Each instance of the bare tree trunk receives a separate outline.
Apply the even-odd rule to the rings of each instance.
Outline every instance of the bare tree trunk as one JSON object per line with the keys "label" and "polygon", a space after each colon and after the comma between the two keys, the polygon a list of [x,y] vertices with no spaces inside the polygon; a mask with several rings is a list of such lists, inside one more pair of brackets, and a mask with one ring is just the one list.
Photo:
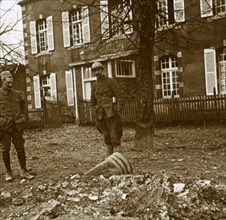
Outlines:
{"label": "bare tree trunk", "polygon": [[154,96],[153,91],[153,76],[154,52],[154,40],[155,8],[155,1],[143,0],[137,0],[136,10],[137,10],[139,15],[139,19],[136,24],[139,29],[139,35],[140,43],[138,51],[138,56],[137,79],[137,105],[138,109],[137,113],[136,136],[136,141],[135,146],[146,151],[153,147],[154,125],[154,109],[153,100]]}

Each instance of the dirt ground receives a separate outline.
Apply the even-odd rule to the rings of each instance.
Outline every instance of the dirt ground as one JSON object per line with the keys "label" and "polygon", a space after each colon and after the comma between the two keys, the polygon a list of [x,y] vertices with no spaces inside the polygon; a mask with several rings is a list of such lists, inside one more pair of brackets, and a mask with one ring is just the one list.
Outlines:
{"label": "dirt ground", "polygon": [[[94,126],[79,126],[75,124],[66,124],[59,128],[37,129],[27,130],[25,134],[26,144],[27,163],[32,172],[36,177],[30,181],[21,180],[19,176],[19,167],[15,151],[12,147],[11,153],[12,167],[15,178],[13,182],[7,183],[4,180],[4,167],[2,161],[0,163],[0,219],[66,219],[77,219],[66,215],[65,207],[72,207],[69,204],[61,201],[55,191],[49,196],[51,186],[59,184],[64,188],[65,181],[71,184],[73,179],[81,176],[90,169],[105,159],[105,149],[102,138]],[[226,201],[225,191],[226,185],[226,128],[221,125],[210,125],[208,126],[181,126],[156,128],[154,139],[154,147],[148,155],[134,147],[134,142],[135,130],[131,127],[125,127],[122,142],[123,153],[133,166],[133,174],[130,178],[140,177],[145,178],[142,186],[149,183],[146,179],[150,178],[154,181],[157,175],[161,172],[163,181],[166,175],[172,179],[188,184],[197,180],[207,180],[216,186],[223,186],[224,190],[219,193],[222,199],[218,200],[219,215],[217,215],[218,211],[210,211],[214,214],[199,215],[188,218],[188,211],[185,210],[183,216],[178,214],[172,214],[168,207],[169,218],[161,214],[162,218],[158,218],[146,211],[146,215],[138,214],[133,211],[128,211],[128,207],[134,205],[135,200],[138,204],[143,200],[138,196],[128,205],[129,199],[125,204],[120,203],[120,210],[127,211],[127,216],[115,218],[116,209],[107,214],[108,218],[102,214],[91,214],[84,210],[88,203],[79,201],[76,206],[79,211],[75,216],[82,219],[226,219],[226,211],[225,207]],[[50,205],[53,198],[57,205],[60,201],[61,209],[54,211],[55,215],[45,215],[36,210],[37,206],[45,202]],[[100,181],[94,184],[92,179],[92,185],[89,181],[79,182],[80,186],[86,188],[88,183],[90,188],[95,189],[99,187]],[[30,196],[23,196],[29,192],[33,195]],[[136,190],[142,185],[136,185]],[[217,201],[211,200],[215,205]],[[94,205],[88,205],[93,209]],[[122,183],[128,181],[124,179]],[[160,213],[164,213],[164,208]],[[150,209],[143,206],[146,210]],[[102,184],[100,189],[104,188]],[[41,194],[37,193],[41,190]],[[96,200],[92,198],[89,200]]]}

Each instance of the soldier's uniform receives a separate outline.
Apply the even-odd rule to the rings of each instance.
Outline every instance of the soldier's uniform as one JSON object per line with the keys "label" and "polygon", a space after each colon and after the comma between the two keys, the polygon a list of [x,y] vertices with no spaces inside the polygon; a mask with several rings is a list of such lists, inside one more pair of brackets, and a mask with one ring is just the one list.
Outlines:
{"label": "soldier's uniform", "polygon": [[[108,77],[103,74],[92,86],[91,95],[91,106],[95,106],[96,110],[97,128],[102,133],[104,137],[104,141],[107,146],[108,150],[108,155],[112,154],[114,147],[117,152],[120,148],[122,133],[122,122],[121,115],[124,105],[122,93],[117,83],[114,79]],[[116,103],[113,98],[114,96],[116,100]]]}
{"label": "soldier's uniform", "polygon": [[[9,179],[6,175],[6,180],[10,181],[12,176],[12,172],[10,162],[10,156],[11,140],[15,147],[20,165],[22,170],[25,177],[31,178],[34,176],[27,174],[26,163],[26,158],[25,154],[23,133],[26,126],[27,110],[24,99],[20,91],[12,89],[9,90],[1,86],[0,91],[0,137],[1,149],[3,161],[5,165]],[[8,77],[10,78],[13,76],[7,71],[1,72],[1,79],[3,80]]]}

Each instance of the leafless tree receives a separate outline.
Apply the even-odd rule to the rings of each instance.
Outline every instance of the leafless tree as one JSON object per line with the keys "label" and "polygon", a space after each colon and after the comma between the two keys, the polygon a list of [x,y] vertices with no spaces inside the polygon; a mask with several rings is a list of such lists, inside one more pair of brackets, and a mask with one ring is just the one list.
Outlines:
{"label": "leafless tree", "polygon": [[23,52],[24,51],[23,46],[22,33],[21,35],[22,30],[19,29],[18,25],[21,21],[22,18],[18,16],[17,12],[13,11],[13,7],[16,6],[17,2],[16,1],[13,3],[12,8],[6,7],[5,8],[4,0],[0,0],[0,21],[1,19],[0,26],[0,60],[1,66],[5,66],[9,64],[21,63],[22,64],[24,63],[24,59]]}

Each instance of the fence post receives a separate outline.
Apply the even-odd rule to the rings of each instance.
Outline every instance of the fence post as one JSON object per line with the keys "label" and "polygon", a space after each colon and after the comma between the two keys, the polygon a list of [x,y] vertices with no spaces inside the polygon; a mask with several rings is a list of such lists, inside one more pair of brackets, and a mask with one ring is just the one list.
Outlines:
{"label": "fence post", "polygon": [[48,115],[47,117],[47,111],[46,100],[44,96],[40,97],[42,98],[43,110],[43,120],[44,128],[47,128],[48,123],[47,120]]}
{"label": "fence post", "polygon": [[172,100],[171,98],[172,102],[172,119],[171,123],[173,123],[174,122],[176,118],[175,113],[176,113],[175,110],[176,112],[175,107],[175,98],[174,100],[175,91],[173,91],[171,97],[172,95]]}
{"label": "fence post", "polygon": [[216,89],[214,86],[213,90],[214,100],[214,110],[216,119],[219,119],[218,114],[219,116],[218,111],[217,104],[216,93]]}

